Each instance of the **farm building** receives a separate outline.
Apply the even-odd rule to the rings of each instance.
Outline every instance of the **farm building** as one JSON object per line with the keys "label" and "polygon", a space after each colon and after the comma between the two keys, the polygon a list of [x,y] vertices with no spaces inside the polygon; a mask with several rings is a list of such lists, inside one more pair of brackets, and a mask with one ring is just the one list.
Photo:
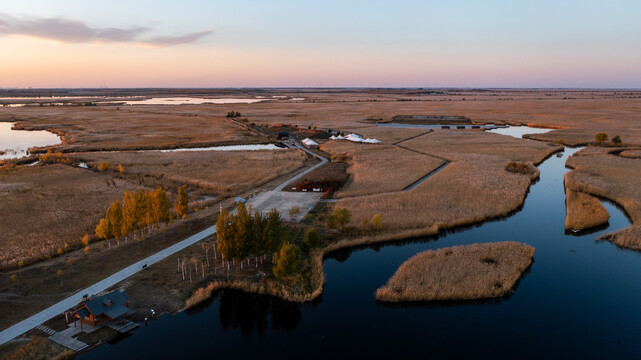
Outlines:
{"label": "farm building", "polygon": [[123,291],[115,290],[106,294],[98,296],[94,296],[85,300],[75,307],[71,313],[75,324],[78,319],[82,327],[83,323],[91,326],[95,326],[109,321],[113,321],[126,315],[131,310],[127,307],[129,296]]}
{"label": "farm building", "polygon": [[305,139],[301,142],[308,148],[313,149],[317,149],[319,146],[320,145],[316,142],[308,138]]}

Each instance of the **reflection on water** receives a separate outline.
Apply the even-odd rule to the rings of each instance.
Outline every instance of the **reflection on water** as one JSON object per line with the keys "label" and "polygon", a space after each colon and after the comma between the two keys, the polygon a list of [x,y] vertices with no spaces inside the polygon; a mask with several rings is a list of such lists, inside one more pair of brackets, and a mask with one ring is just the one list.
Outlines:
{"label": "reflection on water", "polygon": [[158,98],[153,98],[142,100],[124,102],[128,105],[172,105],[195,104],[248,104],[266,101],[270,99],[264,99],[248,98],[244,99],[240,98],[220,98],[216,99],[208,98],[182,97],[162,97]]}
{"label": "reflection on water", "polygon": [[20,158],[28,155],[28,149],[32,147],[42,147],[60,144],[61,140],[59,136],[48,131],[44,130],[31,131],[19,130],[12,130],[13,123],[0,122],[0,152],[4,152],[4,155],[0,155],[0,159]]}
{"label": "reflection on water", "polygon": [[508,126],[510,127],[499,128],[488,130],[488,132],[495,133],[503,135],[507,135],[518,138],[523,138],[523,135],[528,134],[539,134],[546,133],[552,131],[552,129],[537,128],[526,126]]}
{"label": "reflection on water", "polygon": [[[542,178],[532,186],[522,209],[507,218],[446,232],[434,237],[347,250],[334,253],[324,260],[325,284],[322,297],[313,303],[300,304],[278,303],[271,297],[226,290],[196,312],[163,316],[148,326],[134,330],[133,336],[113,345],[105,345],[81,355],[79,359],[112,359],[123,353],[130,358],[168,359],[217,357],[228,358],[272,358],[286,353],[289,358],[373,357],[378,358],[465,358],[635,358],[641,351],[641,283],[635,275],[641,267],[641,256],[634,252],[621,250],[607,242],[594,242],[598,236],[629,226],[629,219],[611,203],[603,203],[611,216],[608,229],[589,234],[565,235],[565,202],[563,180],[566,159],[578,150],[568,148],[558,157],[550,157],[540,167]],[[498,241],[519,241],[535,246],[534,262],[511,297],[491,301],[389,305],[376,302],[373,292],[386,282],[404,261],[421,251],[459,245]]]}

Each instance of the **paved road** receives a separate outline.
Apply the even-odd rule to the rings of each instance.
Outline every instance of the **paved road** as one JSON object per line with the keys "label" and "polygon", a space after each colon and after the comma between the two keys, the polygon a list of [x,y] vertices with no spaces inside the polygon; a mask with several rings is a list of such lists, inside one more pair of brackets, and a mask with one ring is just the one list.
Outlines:
{"label": "paved road", "polygon": [[[0,345],[1,345],[28,331],[71,308],[81,302],[83,295],[87,294],[91,295],[104,291],[138,272],[142,270],[142,266],[146,264],[149,266],[170,256],[199,241],[216,232],[216,226],[212,226],[188,238],[125,268],[83,290],[20,322],[0,332]],[[312,152],[296,143],[296,147],[320,159],[320,163],[293,177],[277,187],[274,191],[280,191],[288,184],[298,179],[327,162],[327,159]]]}
{"label": "paved road", "polygon": [[22,334],[28,331],[71,308],[81,302],[84,294],[92,295],[101,292],[122,281],[140,271],[144,264],[151,265],[166,258],[179,251],[215,233],[216,231],[216,226],[212,226],[186,239],[125,268],[81,291],[34,315],[0,332],[0,345],[1,345]]}
{"label": "paved road", "polygon": [[288,184],[301,178],[312,171],[326,163],[329,160],[311,151],[306,148],[295,142],[296,145],[290,148],[297,148],[306,152],[307,153],[320,159],[320,163],[289,179],[280,185],[276,187],[273,191],[282,191]]}

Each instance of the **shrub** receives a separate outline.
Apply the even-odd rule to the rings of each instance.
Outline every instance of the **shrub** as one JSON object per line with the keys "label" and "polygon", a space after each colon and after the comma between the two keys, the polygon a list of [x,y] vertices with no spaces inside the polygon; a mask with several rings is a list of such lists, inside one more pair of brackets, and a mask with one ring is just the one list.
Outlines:
{"label": "shrub", "polygon": [[351,214],[348,209],[336,207],[332,214],[327,217],[326,222],[326,226],[331,229],[335,229],[340,228],[342,231],[346,225],[350,222],[351,218]]}
{"label": "shrub", "polygon": [[103,171],[105,171],[109,169],[110,168],[110,164],[107,162],[101,162],[98,166],[98,170]]}
{"label": "shrub", "polygon": [[620,145],[622,142],[622,140],[619,135],[617,135],[612,138],[612,142],[616,145]]}
{"label": "shrub", "polygon": [[595,136],[596,141],[600,143],[602,143],[608,140],[608,135],[605,133],[597,133]]}
{"label": "shrub", "polygon": [[377,229],[381,229],[382,227],[382,218],[380,214],[375,214],[372,219],[372,223],[375,228]]}
{"label": "shrub", "polygon": [[299,249],[296,245],[289,243],[284,243],[281,247],[279,252],[274,254],[274,264],[273,271],[274,275],[278,278],[283,278],[292,275],[297,269],[300,263],[301,258]]}
{"label": "shrub", "polygon": [[304,241],[306,245],[310,248],[314,248],[318,246],[319,242],[319,237],[314,227],[310,227],[306,232],[304,236]]}

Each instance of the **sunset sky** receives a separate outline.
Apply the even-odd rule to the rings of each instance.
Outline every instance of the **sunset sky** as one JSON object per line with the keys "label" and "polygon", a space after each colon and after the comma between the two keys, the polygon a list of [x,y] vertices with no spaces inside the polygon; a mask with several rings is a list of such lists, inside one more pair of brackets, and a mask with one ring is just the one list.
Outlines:
{"label": "sunset sky", "polygon": [[379,1],[375,0],[297,0],[170,1],[160,0],[80,0],[3,1],[0,10],[0,87],[342,87],[548,87],[641,88],[641,0],[548,0],[526,1],[502,0],[414,0]]}

